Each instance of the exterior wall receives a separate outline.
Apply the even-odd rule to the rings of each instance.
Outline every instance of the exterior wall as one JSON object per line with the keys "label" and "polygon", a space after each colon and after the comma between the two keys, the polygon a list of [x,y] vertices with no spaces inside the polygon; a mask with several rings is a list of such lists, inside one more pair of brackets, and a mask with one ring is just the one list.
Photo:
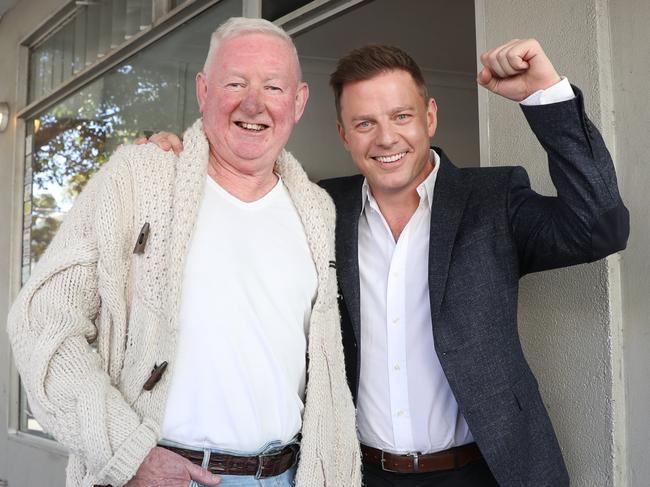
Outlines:
{"label": "exterior wall", "polygon": [[16,262],[11,257],[19,258],[20,227],[15,226],[22,211],[22,165],[18,167],[15,112],[23,106],[18,106],[18,98],[21,87],[17,86],[19,63],[18,47],[21,40],[28,35],[41,23],[65,4],[67,0],[43,0],[36,2],[22,0],[0,18],[0,57],[2,64],[0,71],[0,100],[9,102],[12,119],[6,131],[0,135],[0,233],[0,479],[7,480],[10,487],[24,487],[41,485],[64,486],[66,454],[58,447],[42,449],[43,441],[8,432],[9,413],[10,401],[18,399],[9,393],[14,385],[11,381],[10,349],[6,333],[6,318],[10,301],[13,297],[18,276]]}
{"label": "exterior wall", "polygon": [[[619,334],[620,313],[610,281],[618,272],[617,256],[606,261],[528,276],[521,283],[519,316],[522,339],[527,357],[539,381],[541,391],[558,436],[572,480],[572,486],[615,486],[614,466],[621,462],[617,447],[619,431],[618,397],[614,397],[613,390],[618,390],[620,353],[611,343]],[[605,27],[607,15],[600,0],[578,0],[543,2],[524,0],[518,1],[481,1],[484,12],[485,45],[491,48],[512,38],[534,37],[539,40],[558,71],[581,88],[585,96],[587,110],[595,124],[602,129],[611,148],[612,121],[608,81],[608,33]],[[490,94],[487,104],[489,124],[489,164],[521,164],[528,170],[533,187],[541,193],[554,194],[544,152],[533,136],[517,106]]]}
{"label": "exterior wall", "polygon": [[650,3],[646,0],[610,0],[610,10],[611,18],[615,115],[616,121],[617,158],[619,165],[619,181],[624,199],[631,212],[631,237],[627,248],[622,257],[622,277],[625,359],[625,376],[627,395],[627,418],[628,486],[633,487],[647,486],[650,475],[650,464],[647,460],[647,452],[650,446],[650,421],[647,416],[650,403],[650,360],[647,355],[650,348],[650,261],[648,257],[650,250],[650,209],[648,194],[650,183],[650,168],[647,163],[650,152],[649,124],[650,102],[648,95],[648,80],[650,76]]}

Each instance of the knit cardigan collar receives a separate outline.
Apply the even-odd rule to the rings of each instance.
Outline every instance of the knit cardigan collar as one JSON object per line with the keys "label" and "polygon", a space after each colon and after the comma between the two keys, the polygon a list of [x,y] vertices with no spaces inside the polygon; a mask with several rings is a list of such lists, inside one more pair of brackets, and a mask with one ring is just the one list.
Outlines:
{"label": "knit cardigan collar", "polygon": [[[172,237],[171,248],[172,255],[186,257],[198,212],[197,195],[202,196],[209,158],[209,144],[203,129],[202,119],[198,118],[184,134],[183,139],[184,149],[178,158],[174,194],[174,208],[173,223],[175,230]],[[316,192],[322,191],[316,185],[312,184],[299,162],[287,150],[282,150],[274,169],[281,177],[290,195],[302,222],[318,276],[318,288],[316,304],[323,305],[322,299],[328,284],[329,255],[333,255],[333,248],[323,249],[322,242],[330,242],[334,220],[326,221],[322,211],[315,211],[312,207]],[[180,302],[183,266],[174,266],[170,271],[170,298],[167,302],[169,318],[173,320],[178,314]],[[176,329],[177,323],[175,319],[172,324]]]}

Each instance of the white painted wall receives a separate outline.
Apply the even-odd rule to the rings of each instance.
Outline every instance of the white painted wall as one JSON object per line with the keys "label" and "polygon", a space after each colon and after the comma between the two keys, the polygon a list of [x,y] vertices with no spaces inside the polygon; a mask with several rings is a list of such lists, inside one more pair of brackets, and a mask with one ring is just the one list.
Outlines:
{"label": "white painted wall", "polygon": [[[526,354],[539,381],[541,391],[555,427],[574,485],[587,487],[621,485],[614,482],[614,465],[622,463],[614,443],[622,425],[615,423],[620,416],[615,408],[622,406],[612,392],[617,387],[620,350],[611,348],[611,338],[620,335],[620,311],[610,299],[610,273],[616,271],[618,260],[614,257],[607,261],[529,276],[522,280],[519,313],[521,334]],[[613,144],[611,107],[608,88],[609,59],[606,2],[598,0],[579,0],[540,2],[535,0],[505,1],[481,1],[485,11],[486,45],[491,47],[513,38],[535,37],[539,40],[558,70],[584,91],[588,113],[596,125],[603,128],[609,142]],[[517,106],[490,95],[488,102],[490,146],[490,164],[521,164],[527,168],[534,188],[543,193],[553,194],[544,153],[527,126]]]}
{"label": "white painted wall", "polygon": [[621,278],[623,295],[624,341],[624,355],[627,398],[627,421],[628,487],[646,487],[650,481],[650,463],[647,458],[650,447],[650,205],[648,190],[650,186],[650,166],[648,162],[650,151],[650,89],[648,85],[650,78],[650,3],[646,0],[610,0],[613,61],[613,86],[616,129],[616,149],[619,172],[619,179],[624,199],[631,212],[631,235],[627,250],[623,253]]}

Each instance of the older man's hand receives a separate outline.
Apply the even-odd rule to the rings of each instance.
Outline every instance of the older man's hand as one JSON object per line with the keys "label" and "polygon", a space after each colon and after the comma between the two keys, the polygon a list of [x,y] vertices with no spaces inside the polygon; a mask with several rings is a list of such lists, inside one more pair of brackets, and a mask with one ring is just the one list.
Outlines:
{"label": "older man's hand", "polygon": [[546,89],[560,81],[560,77],[537,40],[533,39],[514,39],[503,45],[483,53],[480,58],[484,68],[479,72],[477,80],[480,85],[495,93],[512,100],[521,101],[537,91]]}
{"label": "older man's hand", "polygon": [[124,487],[188,487],[191,479],[202,485],[215,486],[220,483],[220,478],[177,454],[160,447],[155,447],[149,453],[133,477]]}
{"label": "older man's hand", "polygon": [[183,149],[182,139],[174,133],[161,131],[154,134],[148,139],[145,137],[140,137],[134,141],[135,144],[140,145],[150,142],[155,144],[164,151],[168,151],[173,148],[174,153],[178,155]]}

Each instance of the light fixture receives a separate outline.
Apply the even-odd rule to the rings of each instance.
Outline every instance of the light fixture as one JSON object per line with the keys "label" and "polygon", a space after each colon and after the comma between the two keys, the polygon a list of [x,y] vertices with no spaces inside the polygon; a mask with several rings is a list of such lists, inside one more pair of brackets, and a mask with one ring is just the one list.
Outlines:
{"label": "light fixture", "polygon": [[4,102],[0,102],[0,132],[4,132],[6,129],[8,125],[9,117],[9,107],[8,103]]}

